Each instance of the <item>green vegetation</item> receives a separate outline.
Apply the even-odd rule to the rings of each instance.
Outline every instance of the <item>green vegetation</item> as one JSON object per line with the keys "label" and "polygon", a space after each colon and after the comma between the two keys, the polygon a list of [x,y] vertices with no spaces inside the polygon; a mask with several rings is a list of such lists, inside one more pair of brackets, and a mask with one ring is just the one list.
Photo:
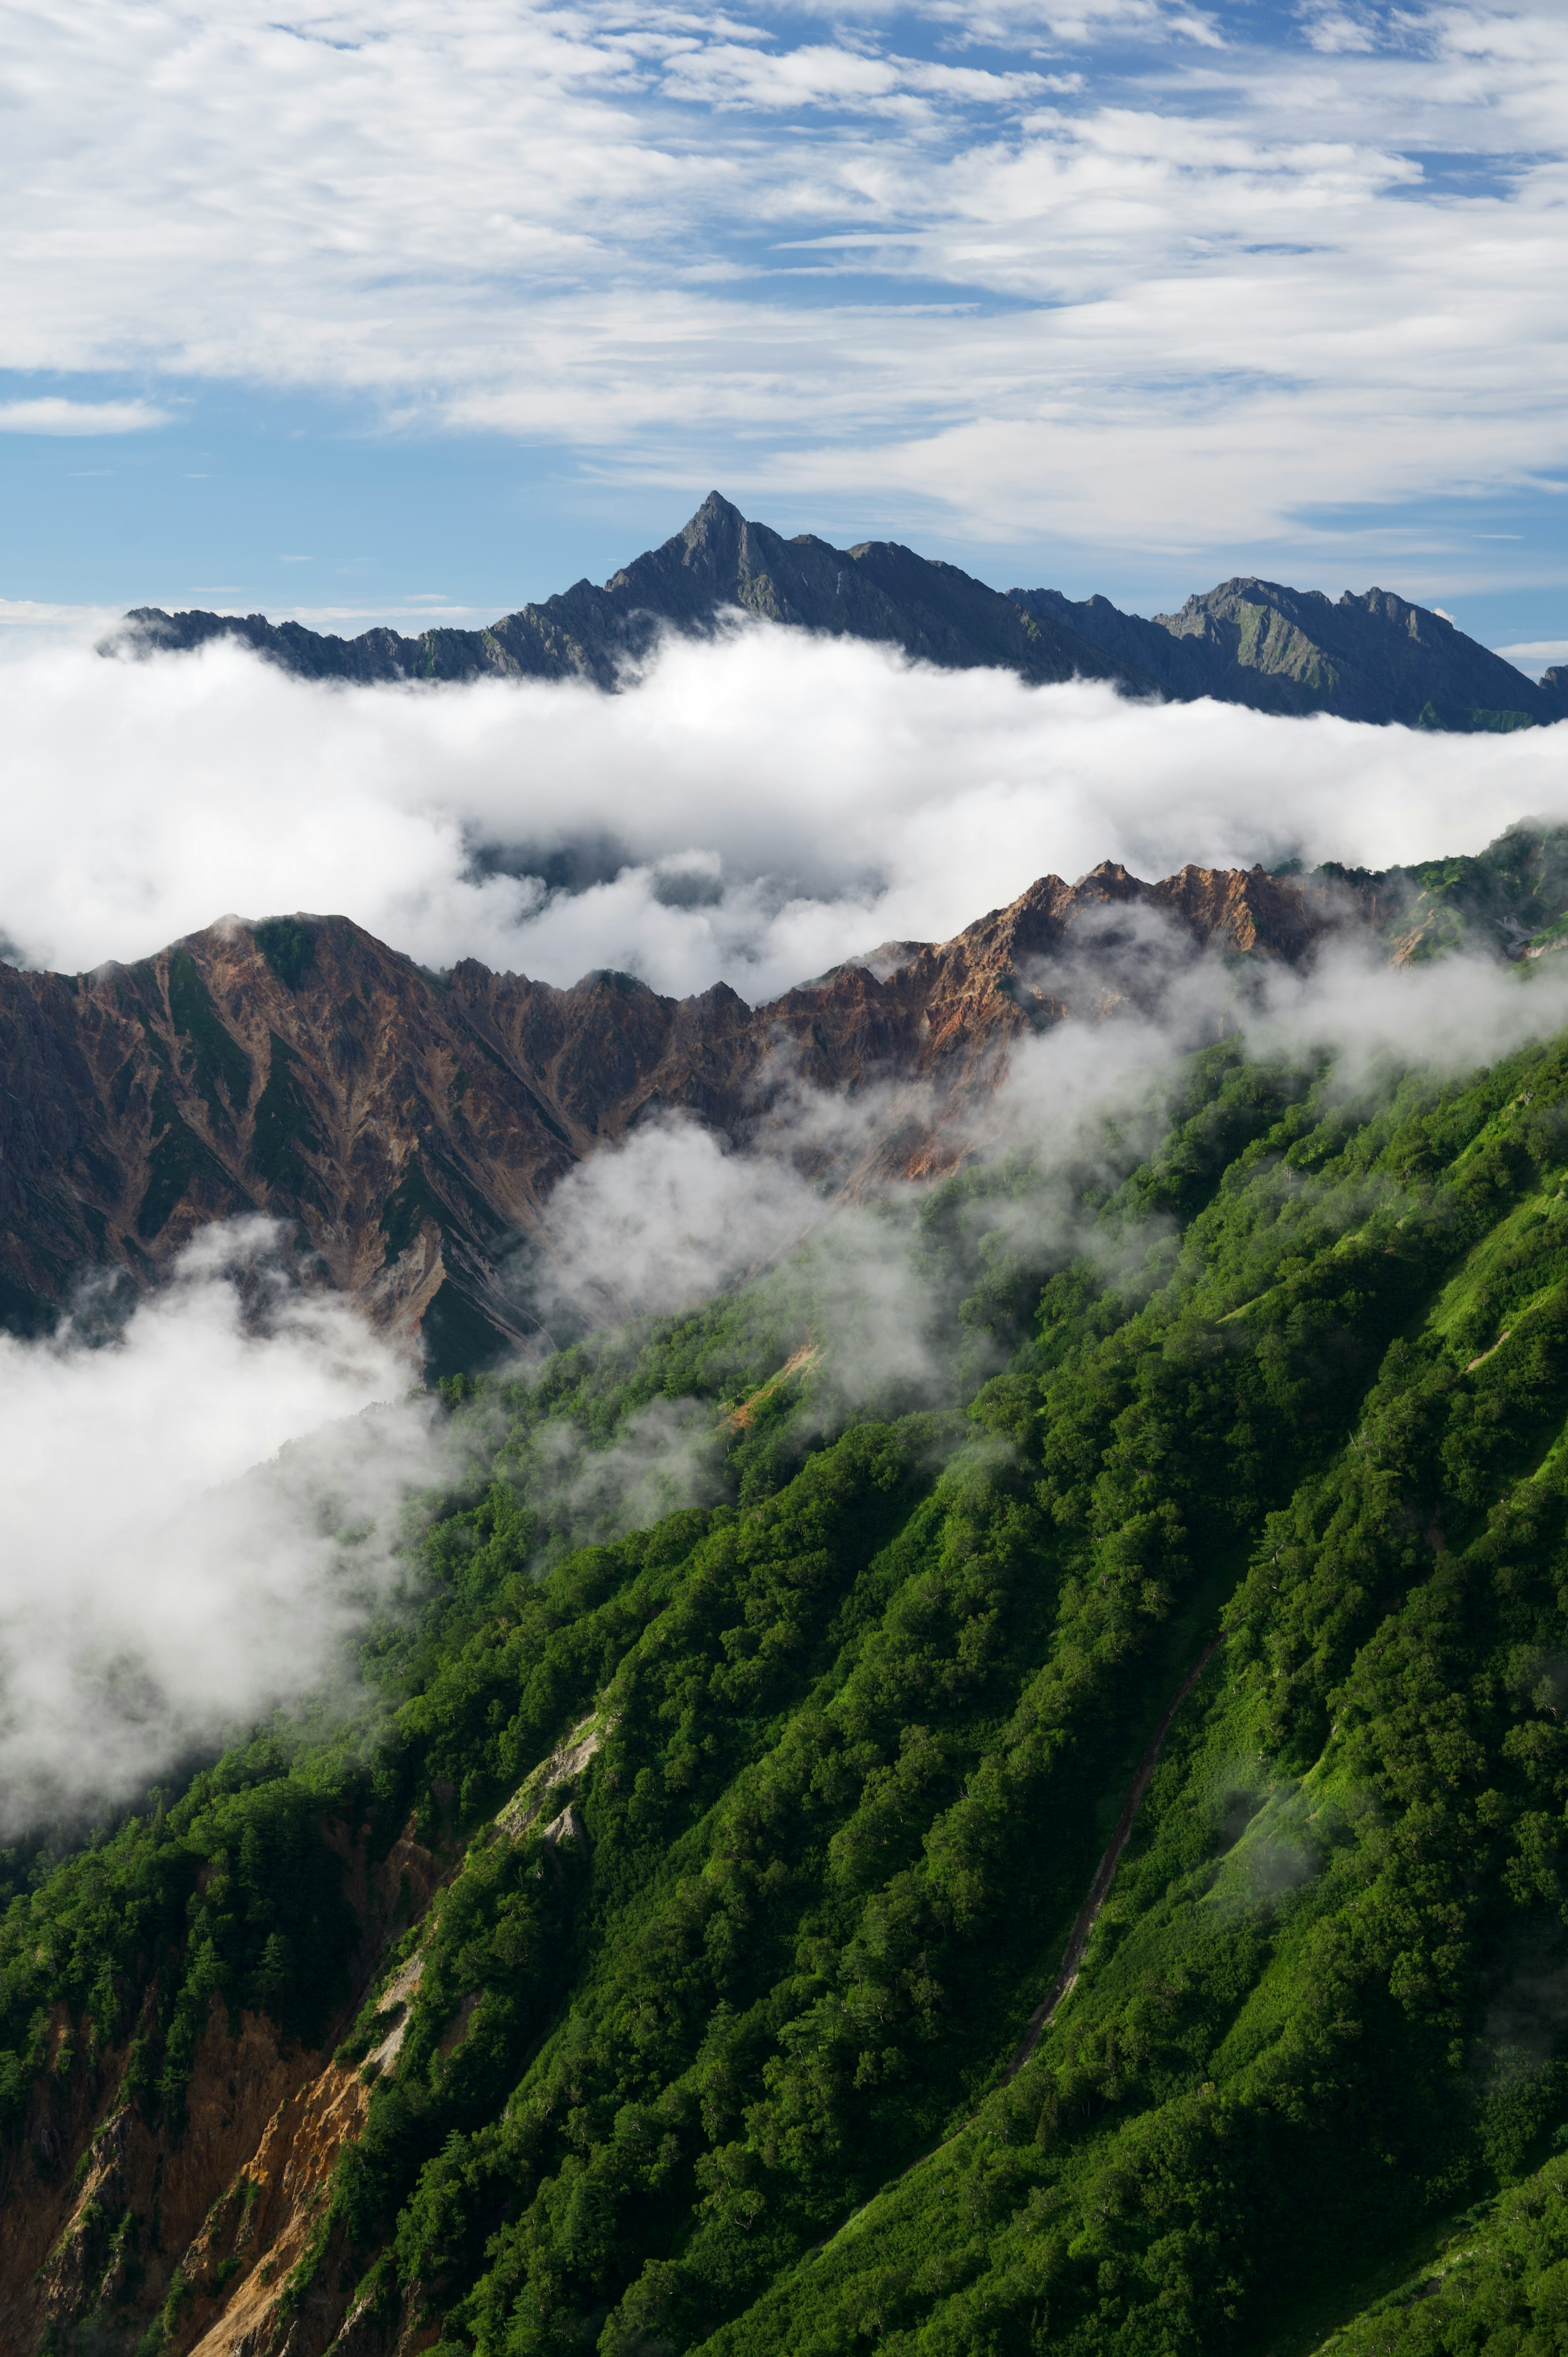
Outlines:
{"label": "green vegetation", "polygon": [[432,1176],[438,1177],[450,1195],[459,1200],[482,1233],[494,1233],[497,1222],[489,1207],[456,1166],[426,1139],[415,1147],[398,1183],[388,1198],[380,1221],[385,1242],[382,1266],[390,1265],[406,1250],[427,1218],[445,1232],[450,1218],[449,1210],[431,1183]]}
{"label": "green vegetation", "polygon": [[276,978],[289,990],[296,990],[314,964],[316,952],[315,928],[310,921],[295,918],[278,917],[259,921],[251,927],[252,937]]}
{"label": "green vegetation", "polygon": [[1423,705],[1414,724],[1421,729],[1461,733],[1506,734],[1538,725],[1537,715],[1520,710],[1439,705],[1429,700]]}
{"label": "green vegetation", "polygon": [[1551,2352],[1562,2347],[1568,2333],[1568,2161],[1557,2158],[1493,2203],[1478,2205],[1426,2264],[1324,2344],[1339,2357],[1475,2357],[1487,2351]]}
{"label": "green vegetation", "polygon": [[189,952],[177,948],[170,958],[167,1003],[176,1031],[190,1042],[194,1061],[194,1080],[207,1107],[209,1123],[215,1135],[234,1135],[233,1114],[248,1107],[252,1078],[249,1059],[221,1021]]}
{"label": "green vegetation", "polygon": [[137,1214],[137,1233],[147,1242],[161,1232],[175,1208],[200,1175],[209,1174],[217,1189],[228,1191],[228,1178],[204,1142],[180,1116],[167,1083],[160,1075],[155,1083],[151,1105],[154,1142],[148,1163],[148,1177]]}
{"label": "green vegetation", "polygon": [[[145,1006],[132,1005],[156,1068],[150,1107],[152,1141],[147,1180],[137,1213],[137,1233],[148,1242],[161,1232],[177,1204],[198,1178],[205,1173],[219,1189],[228,1192],[228,1177],[206,1143],[180,1116],[171,1087],[172,1067],[168,1049],[149,1021]],[[127,1060],[110,1086],[116,1114],[123,1118],[128,1104],[133,1069]],[[128,981],[145,991],[154,985],[153,968],[145,963],[129,970]],[[205,1069],[209,1086],[215,1068],[209,1044],[198,1041],[199,1070]],[[201,1017],[188,992],[180,1000],[181,1010],[195,1020]],[[225,1110],[215,1095],[209,1098],[209,1110],[226,1123]],[[225,1031],[222,1036],[236,1057],[240,1051]],[[214,1026],[221,1030],[207,999],[207,1010]]]}
{"label": "green vegetation", "polygon": [[[337,2273],[374,2307],[438,2319],[442,2357],[710,2350],[714,2357],[1303,2353],[1555,2350],[1568,2314],[1568,2163],[1552,2158],[1568,2095],[1568,1041],[1450,1084],[1391,1072],[1353,1098],[1325,1071],[1254,1063],[1232,1042],[1189,1060],[1156,1152],[1131,1170],[1109,1131],[1065,1178],[1022,1162],[967,1173],[871,1235],[916,1282],[937,1378],[903,1364],[850,1383],[859,1312],[823,1254],[689,1318],[577,1343],[529,1380],[454,1377],[442,1391],[470,1469],[409,1537],[424,1576],[417,1614],[379,1624],[365,1649],[371,1707],[257,1736],[196,1776],[179,1798],[35,1874],[0,1932],[0,2105],[15,2136],[36,2083],[113,2055],[128,2099],[177,2124],[197,2040],[214,2001],[339,2048],[371,2081],[365,2135],[345,2150],[290,2300]],[[1215,1633],[1222,1640],[1175,1722],[1078,1980],[1026,2065],[1008,2077],[1154,1727]],[[382,1858],[409,1821],[453,1875],[428,1916],[405,1909],[354,2010],[355,1923],[332,1838]],[[585,1727],[592,1757],[527,1780]],[[418,1987],[392,2002],[387,1984],[417,1956]]]}
{"label": "green vegetation", "polygon": [[252,1151],[252,1164],[268,1187],[286,1183],[296,1191],[309,1189],[313,1177],[302,1156],[319,1147],[314,1115],[295,1069],[301,1060],[275,1033],[270,1033],[270,1061],[267,1080],[256,1108]]}
{"label": "green vegetation", "polygon": [[[1568,827],[1538,827],[1523,823],[1509,828],[1478,855],[1455,856],[1377,872],[1328,863],[1315,872],[1319,880],[1346,885],[1365,899],[1372,899],[1385,942],[1424,960],[1458,946],[1515,955],[1526,947],[1555,946],[1563,937],[1558,929],[1568,911]],[[1277,873],[1299,873],[1300,862],[1290,862]]]}

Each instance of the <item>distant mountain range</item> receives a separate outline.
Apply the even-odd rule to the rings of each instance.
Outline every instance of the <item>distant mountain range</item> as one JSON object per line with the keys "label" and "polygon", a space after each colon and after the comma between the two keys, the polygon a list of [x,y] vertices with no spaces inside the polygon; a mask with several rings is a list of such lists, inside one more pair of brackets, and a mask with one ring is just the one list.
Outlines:
{"label": "distant mountain range", "polygon": [[1052,589],[995,591],[956,567],[886,541],[840,550],[810,533],[788,539],[745,517],[715,490],[682,531],[597,587],[585,579],[541,605],[527,605],[482,630],[435,628],[413,638],[381,628],[348,639],[254,616],[134,608],[114,645],[150,654],[234,636],[297,676],[357,682],[462,681],[489,676],[588,679],[610,691],[666,629],[705,636],[735,608],[777,623],[897,646],[914,658],[945,668],[1002,667],[1036,683],[1103,678],[1133,694],[1185,701],[1205,696],[1280,714],[1330,713],[1348,719],[1460,731],[1502,731],[1568,717],[1568,665],[1547,670],[1539,685],[1438,614],[1377,588],[1335,599],[1251,577],[1237,577],[1153,620],[1124,613],[1101,596],[1077,602]]}
{"label": "distant mountain range", "polygon": [[[684,1114],[739,1142],[800,1152],[801,1133],[771,1130],[802,1089],[835,1098],[888,1085],[888,1111],[831,1174],[838,1187],[940,1174],[962,1157],[974,1108],[1004,1071],[1011,1041],[1066,1019],[1098,1019],[1120,1003],[1155,1004],[1184,960],[1211,948],[1234,960],[1306,963],[1327,931],[1362,928],[1396,963],[1463,944],[1520,958],[1568,947],[1568,831],[1519,827],[1480,856],[1380,873],[1328,867],[1308,876],[1198,868],[1149,885],[1108,862],[1074,886],[1049,876],[945,943],[891,942],[754,1009],[725,985],[678,1002],[625,974],[594,973],[565,991],[466,960],[443,977],[427,973],[341,917],[226,920],[135,964],[70,976],[0,967],[0,1326],[28,1333],[48,1328],[84,1266],[114,1268],[139,1288],[156,1284],[178,1249],[208,1222],[259,1209],[283,1220],[381,1326],[421,1332],[436,1372],[474,1365],[535,1328],[524,1276],[553,1188],[574,1165],[660,1114]],[[1163,951],[1151,945],[1145,911],[1171,921]]]}

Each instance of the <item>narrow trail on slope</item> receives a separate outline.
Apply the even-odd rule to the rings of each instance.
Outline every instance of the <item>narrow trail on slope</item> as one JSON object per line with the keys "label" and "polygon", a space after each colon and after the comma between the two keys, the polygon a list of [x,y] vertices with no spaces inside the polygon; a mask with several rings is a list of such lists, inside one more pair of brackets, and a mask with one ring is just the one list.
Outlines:
{"label": "narrow trail on slope", "polygon": [[[1180,1706],[1193,1689],[1221,1641],[1218,1634],[1202,1651],[1166,1708],[1140,1761],[1110,1844],[1100,1863],[1084,1906],[1074,1923],[1058,1973],[1043,2000],[1031,2018],[1024,2038],[1008,2064],[1003,2083],[1009,2083],[1029,2061],[1043,2033],[1076,1982],[1085,1950],[1114,1880],[1115,1873],[1165,1741]],[[956,2140],[979,2115],[976,2111],[929,2152],[917,2158],[886,2183],[809,2255],[813,2257],[828,2248],[884,2194]]]}
{"label": "narrow trail on slope", "polygon": [[1094,1877],[1087,1900],[1074,1924],[1058,1975],[1033,2017],[1006,2070],[1005,2080],[1010,2082],[1029,2061],[1042,2035],[1075,1984],[1090,1938],[1112,1886],[1120,1858],[1129,1839],[1141,1801],[1151,1780],[1165,1740],[1181,1706],[1199,1678],[1220,1641],[1217,1636],[1202,1652],[1165,1713],[1141,1760],[1110,1843]]}

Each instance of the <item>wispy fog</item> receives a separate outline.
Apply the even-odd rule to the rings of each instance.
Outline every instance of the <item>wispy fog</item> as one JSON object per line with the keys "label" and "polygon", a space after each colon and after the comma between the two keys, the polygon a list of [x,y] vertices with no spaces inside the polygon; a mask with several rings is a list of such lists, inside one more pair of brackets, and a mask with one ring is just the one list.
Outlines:
{"label": "wispy fog", "polygon": [[439,1473],[436,1429],[428,1402],[408,1399],[412,1371],[338,1296],[305,1292],[276,1261],[272,1223],[252,1219],[212,1228],[185,1251],[167,1290],[135,1308],[116,1338],[102,1341],[93,1303],[48,1342],[0,1338],[0,1503],[5,1573],[0,1589],[0,1832],[140,1795],[152,1779],[275,1704],[292,1702],[345,1670],[344,1646],[404,1575],[393,1550],[403,1501]]}
{"label": "wispy fog", "polygon": [[[139,665],[56,645],[5,671],[10,770],[0,924],[27,960],[74,968],[139,955],[228,911],[340,910],[432,965],[469,954],[566,984],[596,965],[629,967],[673,992],[728,980],[755,1000],[887,939],[946,937],[1050,869],[1073,877],[1108,855],[1153,877],[1185,864],[1334,856],[1369,864],[1479,846],[1520,814],[1568,814],[1561,728],[1500,739],[1434,737],[1213,707],[1142,708],[1090,685],[1031,691],[1006,675],[914,671],[875,650],[747,628],[710,647],[674,644],[620,697],[567,686],[346,692],[301,685],[231,648]],[[111,1337],[91,1297],[52,1341],[0,1341],[0,1831],[125,1801],[233,1728],[333,1684],[351,1694],[350,1639],[407,1576],[396,1538],[411,1494],[442,1477],[439,1430],[408,1366],[339,1299],[289,1275],[265,1222],[212,1229]],[[1391,1062],[1464,1068],[1568,1024],[1568,957],[1520,971],[1467,958],[1398,974],[1343,943],[1307,979],[1280,968],[1246,984],[1151,917],[1129,927],[1122,974],[1092,933],[1041,988],[1113,1014],[1015,1041],[1001,1087],[940,1100],[904,1082],[843,1102],[789,1094],[748,1141],[656,1123],[574,1171],[550,1205],[544,1250],[521,1255],[545,1313],[594,1323],[679,1311],[781,1260],[800,1271],[801,1324],[822,1353],[813,1379],[842,1404],[941,1395],[951,1379],[951,1271],[920,1234],[918,1188],[886,1176],[886,1133],[928,1141],[929,1168],[1028,1156],[1038,1174],[1026,1198],[1001,1182],[964,1212],[967,1281],[1086,1247],[1084,1175],[1112,1181],[1151,1145],[1182,1051],[1240,1028],[1260,1049],[1334,1056],[1346,1090]],[[624,1427],[608,1453],[567,1429],[539,1440],[531,1474],[552,1529],[594,1536],[719,1491],[717,1408],[664,1401]],[[965,1344],[971,1374],[985,1372],[984,1330]]]}
{"label": "wispy fog", "polygon": [[[305,1288],[284,1264],[272,1223],[250,1219],[213,1227],[184,1252],[169,1286],[115,1328],[91,1290],[52,1341],[0,1340],[0,1835],[119,1804],[269,1711],[337,1686],[345,1705],[355,1701],[351,1641],[412,1576],[396,1547],[410,1498],[452,1469],[438,1410],[409,1391],[416,1372],[338,1296]],[[785,1264],[775,1294],[815,1353],[811,1375],[824,1423],[854,1409],[950,1401],[1002,1359],[983,1326],[958,1342],[955,1292],[1016,1268],[1039,1275],[1074,1253],[1108,1254],[1130,1282],[1159,1231],[1097,1232],[1081,1199],[1085,1181],[1112,1186],[1156,1143],[1183,1050],[1239,1028],[1261,1052],[1333,1056],[1347,1091],[1391,1063],[1464,1069],[1568,1024],[1568,959],[1521,972],[1470,958],[1395,974],[1342,948],[1308,981],[1280,969],[1242,998],[1218,956],[1182,966],[1165,942],[1169,988],[1157,1008],[1069,1024],[1015,1043],[1002,1085],[946,1107],[907,1088],[845,1106],[800,1094],[775,1111],[750,1151],[678,1120],[650,1127],[578,1168],[553,1200],[542,1297],[549,1311],[586,1312],[595,1323],[687,1309],[750,1275]],[[634,1413],[604,1448],[571,1421],[541,1427],[517,1471],[553,1544],[589,1542],[725,1493],[723,1411],[713,1402],[660,1399]],[[961,1211],[956,1254],[933,1254],[918,1216],[923,1189],[897,1180],[835,1196],[817,1174],[854,1168],[887,1120],[929,1122],[947,1163],[1033,1166],[1028,1189],[980,1189]],[[1049,980],[1068,996],[1085,983],[1068,960]]]}
{"label": "wispy fog", "polygon": [[725,979],[754,1003],[887,939],[946,937],[1050,870],[1073,877],[1110,856],[1153,878],[1189,862],[1245,865],[1294,854],[1371,864],[1479,848],[1510,819],[1568,814],[1563,727],[1501,737],[1448,737],[1323,719],[1281,720],[1231,706],[1141,707],[1091,683],[1031,689],[1005,673],[913,670],[886,651],[755,625],[713,645],[671,642],[633,691],[612,698],[576,685],[483,683],[465,688],[342,691],[295,682],[230,645],[141,664],[59,645],[15,660],[4,672],[9,780],[0,928],[24,961],[77,970],[144,954],[227,913],[341,912],[432,966],[470,955],[566,985],[597,966],[629,970],[678,995]]}
{"label": "wispy fog", "polygon": [[[939,1385],[951,1369],[951,1334],[931,1353],[931,1326],[944,1305],[914,1219],[924,1188],[877,1173],[875,1141],[896,1125],[904,1142],[927,1140],[933,1170],[1028,1164],[1033,1177],[1021,1200],[1004,1184],[970,1200],[962,1215],[971,1273],[1010,1254],[1038,1267],[1076,1252],[1116,1249],[1084,1214],[1083,1193],[1112,1188],[1157,1144],[1186,1053],[1224,1037],[1241,1038],[1254,1053],[1316,1067],[1329,1095],[1352,1097],[1405,1070],[1461,1073],[1568,1028],[1568,956],[1520,968],[1469,955],[1394,970],[1352,936],[1329,944],[1310,974],[1277,965],[1239,975],[1216,951],[1193,958],[1173,924],[1148,911],[1116,957],[1065,955],[1036,977],[1049,994],[1085,1005],[1124,985],[1116,1011],[1101,1020],[1072,1020],[1012,1042],[999,1084],[944,1097],[912,1085],[870,1091],[849,1105],[802,1092],[774,1108],[758,1137],[734,1148],[691,1121],[670,1120],[641,1129],[581,1165],[558,1187],[546,1214],[552,1261],[534,1297],[546,1312],[585,1310],[596,1321],[682,1311],[792,1254],[839,1397],[877,1397],[892,1383]],[[1139,1002],[1139,980],[1153,967],[1164,986]]]}

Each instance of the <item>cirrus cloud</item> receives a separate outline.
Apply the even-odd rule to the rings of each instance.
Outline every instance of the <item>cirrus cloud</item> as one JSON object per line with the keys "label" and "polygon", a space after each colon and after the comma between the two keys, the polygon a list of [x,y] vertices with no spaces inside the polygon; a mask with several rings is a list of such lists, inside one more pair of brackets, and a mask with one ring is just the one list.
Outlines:
{"label": "cirrus cloud", "polygon": [[108,436],[153,430],[170,423],[169,412],[142,401],[81,402],[57,396],[0,402],[0,432],[49,436]]}

